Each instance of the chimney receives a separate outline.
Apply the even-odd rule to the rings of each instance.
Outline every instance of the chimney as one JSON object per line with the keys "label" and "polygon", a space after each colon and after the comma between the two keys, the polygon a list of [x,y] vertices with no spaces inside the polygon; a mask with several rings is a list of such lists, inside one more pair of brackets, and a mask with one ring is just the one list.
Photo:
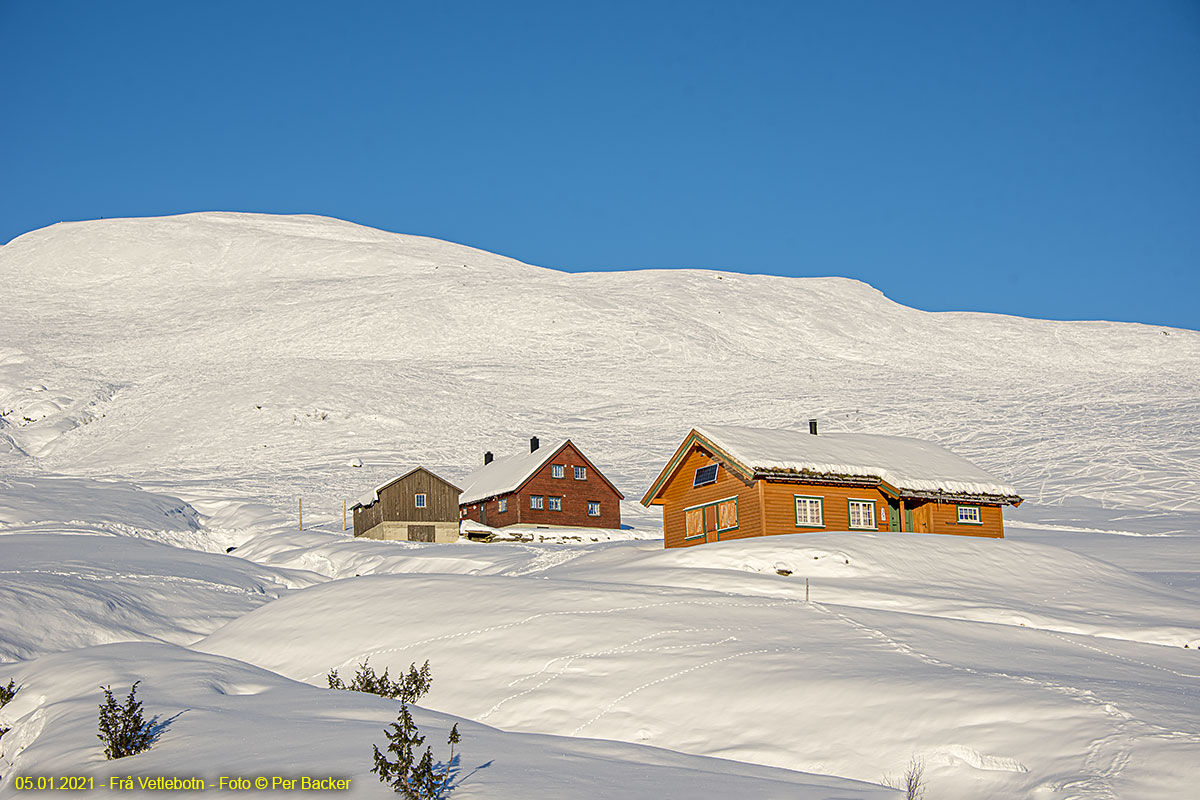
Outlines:
{"label": "chimney", "polygon": [[492,452],[488,451],[484,453],[484,465],[486,466],[492,462],[494,457]]}
{"label": "chimney", "polygon": [[535,436],[530,438],[530,453],[535,452],[539,447],[539,442],[538,437]]}
{"label": "chimney", "polygon": [[817,419],[809,419],[809,431],[811,435],[818,435],[817,424]]}

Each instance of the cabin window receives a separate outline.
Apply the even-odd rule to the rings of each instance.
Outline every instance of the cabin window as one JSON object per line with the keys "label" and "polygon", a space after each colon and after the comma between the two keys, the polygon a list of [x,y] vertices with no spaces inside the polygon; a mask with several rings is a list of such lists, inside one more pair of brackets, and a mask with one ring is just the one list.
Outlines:
{"label": "cabin window", "polygon": [[498,500],[498,513],[505,513],[507,510],[507,498],[502,498]]}
{"label": "cabin window", "polygon": [[875,529],[875,500],[849,500],[849,529]]}
{"label": "cabin window", "polygon": [[589,516],[601,516],[601,503],[597,501],[589,501],[587,505],[587,511]]}
{"label": "cabin window", "polygon": [[735,498],[717,503],[717,529],[720,531],[733,529],[738,527],[738,517],[737,500]]}
{"label": "cabin window", "polygon": [[565,465],[559,464],[555,464],[551,466],[551,477],[560,479],[565,477]]}
{"label": "cabin window", "polygon": [[704,508],[700,508],[690,509],[685,511],[685,538],[691,538],[704,536],[705,532],[704,527]]}
{"label": "cabin window", "polygon": [[795,495],[795,526],[800,527],[824,527],[823,514],[823,497]]}
{"label": "cabin window", "polygon": [[548,497],[548,510],[553,511],[562,511],[562,497]]}
{"label": "cabin window", "polygon": [[582,466],[574,466],[574,480],[586,480],[586,467]]}
{"label": "cabin window", "polygon": [[536,510],[541,510],[544,506],[544,496],[540,496],[530,495],[530,508]]}
{"label": "cabin window", "polygon": [[957,508],[957,522],[960,524],[967,524],[982,525],[981,510],[979,506],[971,506],[959,505]]}
{"label": "cabin window", "polygon": [[717,479],[718,464],[712,464],[697,469],[695,473],[693,486],[697,487],[709,484],[715,483]]}

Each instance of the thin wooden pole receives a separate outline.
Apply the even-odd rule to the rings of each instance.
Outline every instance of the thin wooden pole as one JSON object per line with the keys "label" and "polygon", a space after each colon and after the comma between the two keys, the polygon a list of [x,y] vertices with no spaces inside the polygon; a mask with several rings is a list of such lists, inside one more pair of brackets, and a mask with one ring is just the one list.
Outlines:
{"label": "thin wooden pole", "polygon": [[299,522],[299,530],[303,531],[302,514],[302,498],[298,498]]}
{"label": "thin wooden pole", "polygon": [[809,578],[806,577],[806,603],[810,602],[809,601]]}
{"label": "thin wooden pole", "polygon": [[343,500],[343,525],[342,530],[345,531],[346,529],[346,502],[347,501]]}

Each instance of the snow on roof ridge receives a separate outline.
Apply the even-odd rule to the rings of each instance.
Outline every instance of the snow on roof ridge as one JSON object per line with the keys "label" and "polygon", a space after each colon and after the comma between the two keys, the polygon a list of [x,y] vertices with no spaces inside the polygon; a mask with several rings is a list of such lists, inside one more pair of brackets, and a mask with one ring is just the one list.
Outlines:
{"label": "snow on roof ridge", "polygon": [[569,442],[569,438],[562,438],[539,444],[537,451],[519,453],[495,459],[490,463],[482,466],[468,475],[464,482],[465,486],[460,496],[460,504],[472,503],[494,496],[514,491],[564,445]]}
{"label": "snow on roof ridge", "polygon": [[806,431],[731,426],[705,425],[694,430],[746,467],[758,472],[787,471],[878,478],[900,490],[1009,497],[1017,496],[1016,488],[999,480],[963,457],[927,440],[890,435],[855,433],[812,434]]}

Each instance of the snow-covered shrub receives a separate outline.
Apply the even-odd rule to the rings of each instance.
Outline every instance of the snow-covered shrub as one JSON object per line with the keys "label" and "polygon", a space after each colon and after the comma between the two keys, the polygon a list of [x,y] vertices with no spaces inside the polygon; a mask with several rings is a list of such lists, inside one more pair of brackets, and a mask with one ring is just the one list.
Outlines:
{"label": "snow-covered shrub", "polygon": [[460,741],[457,725],[453,726],[448,739],[450,746],[450,756],[440,776],[436,768],[431,750],[428,746],[418,759],[416,753],[425,741],[409,711],[407,703],[401,702],[397,720],[384,730],[389,742],[386,755],[373,745],[375,765],[371,771],[378,774],[380,781],[386,783],[406,800],[435,800],[445,796],[450,788],[449,780],[454,756],[454,745]]}
{"label": "snow-covered shrub", "polygon": [[348,685],[340,677],[336,669],[331,670],[327,676],[329,688],[334,689],[366,692],[389,698],[399,698],[404,703],[414,703],[427,693],[432,683],[431,670],[427,660],[419,670],[415,663],[411,664],[408,672],[397,681],[391,681],[387,667],[380,676],[365,661],[359,664],[358,672]]}
{"label": "snow-covered shrub", "polygon": [[98,737],[105,745],[105,757],[110,760],[138,754],[150,748],[154,738],[152,725],[142,718],[142,703],[136,699],[137,680],[132,686],[123,707],[117,704],[109,687],[101,687],[106,700],[99,706],[99,730]]}

